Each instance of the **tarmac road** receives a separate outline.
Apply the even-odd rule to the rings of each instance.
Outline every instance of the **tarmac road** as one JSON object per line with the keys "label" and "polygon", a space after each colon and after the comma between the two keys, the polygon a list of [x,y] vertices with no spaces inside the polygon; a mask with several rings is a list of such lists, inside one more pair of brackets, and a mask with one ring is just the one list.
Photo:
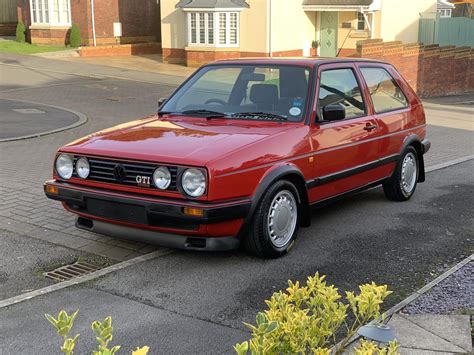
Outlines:
{"label": "tarmac road", "polygon": [[[60,341],[44,318],[43,313],[55,313],[64,307],[69,311],[81,309],[75,330],[81,334],[77,353],[91,352],[93,341],[90,322],[113,315],[116,330],[114,344],[127,344],[124,350],[147,344],[152,347],[152,353],[230,353],[233,343],[248,337],[240,321],[253,321],[256,312],[264,307],[263,301],[276,290],[285,288],[287,279],[302,279],[316,271],[329,275],[327,279],[341,289],[354,290],[358,284],[371,281],[388,284],[394,293],[387,302],[387,308],[473,251],[473,201],[474,160],[428,174],[428,181],[420,186],[412,200],[405,203],[388,202],[379,188],[313,212],[313,227],[301,231],[298,242],[290,255],[282,259],[266,261],[250,257],[243,252],[207,254],[178,251],[106,276],[96,281],[35,298],[0,310],[0,354],[31,354],[58,353]],[[33,280],[36,267],[72,260],[82,254],[71,249],[103,255],[118,261],[148,253],[153,247],[123,242],[77,230],[71,215],[63,211],[59,203],[45,199],[42,189],[43,180],[50,178],[55,150],[60,146],[89,133],[153,113],[157,98],[168,95],[182,78],[60,62],[38,58],[2,54],[0,58],[0,96],[6,99],[25,100],[63,107],[85,114],[89,119],[84,126],[40,138],[0,143],[0,230],[4,248],[0,249],[1,270],[19,281],[0,284],[5,297],[43,285],[44,280]],[[429,137],[433,144],[425,162],[430,166],[472,154],[474,147],[471,107],[454,109],[433,105],[427,109]],[[22,242],[27,263],[15,261]]]}
{"label": "tarmac road", "polygon": [[472,208],[474,177],[474,160],[429,173],[426,183],[419,185],[414,196],[409,202],[402,203],[388,202],[380,188],[368,191],[325,208],[313,211],[313,227],[302,230],[295,248],[288,256],[275,260],[262,260],[251,257],[242,252],[222,253],[201,253],[177,251],[108,275],[96,281],[35,298],[0,310],[0,353],[44,354],[58,348],[60,340],[42,317],[45,312],[54,313],[64,308],[70,311],[81,309],[75,332],[82,333],[77,353],[82,353],[93,346],[92,334],[89,329],[90,322],[113,315],[115,324],[114,344],[127,344],[124,350],[143,345],[149,345],[154,353],[207,354],[230,353],[234,343],[247,337],[241,321],[253,321],[256,312],[264,308],[264,302],[274,291],[285,288],[287,279],[300,280],[317,271],[328,276],[328,281],[343,290],[355,290],[359,284],[372,281],[388,285],[395,293],[387,300],[386,308],[400,300],[442,271],[442,265],[448,267],[473,252],[474,228],[474,214]]}

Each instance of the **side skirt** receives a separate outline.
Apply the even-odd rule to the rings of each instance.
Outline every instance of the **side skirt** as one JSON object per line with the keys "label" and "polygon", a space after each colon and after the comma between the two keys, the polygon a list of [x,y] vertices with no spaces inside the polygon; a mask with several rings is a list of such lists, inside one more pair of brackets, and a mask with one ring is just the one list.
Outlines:
{"label": "side skirt", "polygon": [[320,208],[326,206],[335,202],[356,194],[377,186],[380,185],[386,180],[391,177],[386,177],[388,178],[381,179],[363,186],[343,193],[338,195],[334,196],[318,201],[314,202],[310,204],[311,208]]}

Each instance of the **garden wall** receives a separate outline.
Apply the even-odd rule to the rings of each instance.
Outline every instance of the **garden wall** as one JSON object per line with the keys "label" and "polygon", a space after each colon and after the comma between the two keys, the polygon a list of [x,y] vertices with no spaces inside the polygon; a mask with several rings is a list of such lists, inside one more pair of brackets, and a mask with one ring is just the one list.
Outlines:
{"label": "garden wall", "polygon": [[430,97],[460,94],[474,91],[474,50],[470,47],[463,47],[430,45],[426,46],[418,43],[410,44],[403,44],[397,41],[393,42],[385,42],[376,39],[357,42],[357,53],[352,56],[380,60],[388,62],[395,66],[418,94],[422,97]]}

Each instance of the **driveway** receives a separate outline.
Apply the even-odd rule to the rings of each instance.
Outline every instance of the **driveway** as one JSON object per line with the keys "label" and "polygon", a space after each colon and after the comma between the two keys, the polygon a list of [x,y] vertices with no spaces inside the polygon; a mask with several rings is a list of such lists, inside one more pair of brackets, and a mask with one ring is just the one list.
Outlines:
{"label": "driveway", "polygon": [[[116,318],[117,340],[132,346],[147,344],[162,353],[229,352],[233,343],[245,337],[241,320],[252,321],[255,314],[274,290],[284,288],[287,279],[302,279],[317,271],[328,275],[329,281],[344,289],[355,289],[358,284],[371,281],[388,284],[395,292],[386,306],[393,304],[462,258],[472,253],[473,228],[472,193],[474,164],[470,161],[430,173],[426,183],[420,185],[413,199],[406,203],[387,202],[378,188],[313,212],[313,227],[303,230],[292,253],[283,259],[267,261],[255,259],[241,252],[207,254],[178,251],[106,276],[92,283],[50,294],[0,310],[0,353],[19,351],[36,354],[48,352],[59,343],[43,318],[42,313],[81,308],[81,318],[78,324],[83,346],[87,345],[90,321],[112,314]],[[44,197],[41,184],[51,176],[53,157],[58,147],[92,132],[154,113],[157,98],[169,95],[182,78],[75,63],[1,54],[0,60],[0,98],[30,101],[64,108],[88,116],[87,124],[60,133],[32,139],[0,143],[0,227],[2,238],[10,241],[21,237],[31,253],[37,248],[34,265],[53,265],[57,259],[68,262],[90,252],[119,262],[148,253],[157,247],[127,242],[75,229],[73,216],[63,211],[61,205]],[[469,107],[451,109],[436,104],[427,108],[428,132],[433,147],[426,157],[426,166],[431,167],[473,154],[473,132],[466,125],[472,117]],[[3,282],[2,287],[8,287],[5,297],[43,285],[32,279],[33,266],[17,271],[26,274],[15,288]],[[5,255],[1,272],[17,252],[11,249]],[[53,246],[58,248],[56,253],[40,252]],[[18,329],[32,336],[18,338]],[[443,114],[451,120],[441,121]]]}
{"label": "driveway", "polygon": [[44,295],[0,310],[0,353],[8,354],[18,352],[33,354],[51,353],[58,348],[60,340],[43,317],[43,313],[56,313],[63,308],[69,311],[81,309],[74,333],[81,333],[78,354],[94,347],[89,325],[93,320],[113,316],[115,329],[114,344],[124,344],[124,352],[138,345],[150,345],[152,353],[205,354],[231,353],[233,344],[248,337],[241,322],[254,322],[255,313],[265,308],[264,301],[276,290],[285,289],[287,279],[302,280],[317,271],[328,276],[327,281],[344,290],[357,290],[357,285],[372,281],[387,285],[395,292],[387,300],[385,308],[398,302],[447,267],[473,252],[474,228],[474,212],[470,206],[474,197],[474,161],[428,173],[428,182],[420,186],[413,199],[405,203],[387,202],[380,188],[363,193],[313,213],[313,226],[303,231],[291,254],[277,260],[263,260],[250,257],[241,252],[211,254],[177,251],[105,276],[95,281]]}

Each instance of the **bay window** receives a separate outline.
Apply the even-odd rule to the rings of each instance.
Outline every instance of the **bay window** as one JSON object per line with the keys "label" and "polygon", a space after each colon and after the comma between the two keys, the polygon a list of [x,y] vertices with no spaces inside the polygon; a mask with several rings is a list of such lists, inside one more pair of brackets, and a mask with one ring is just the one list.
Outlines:
{"label": "bay window", "polygon": [[68,26],[72,25],[71,24],[70,0],[30,0],[31,18],[32,25]]}
{"label": "bay window", "polygon": [[187,12],[188,36],[188,46],[230,47],[239,47],[239,12]]}

